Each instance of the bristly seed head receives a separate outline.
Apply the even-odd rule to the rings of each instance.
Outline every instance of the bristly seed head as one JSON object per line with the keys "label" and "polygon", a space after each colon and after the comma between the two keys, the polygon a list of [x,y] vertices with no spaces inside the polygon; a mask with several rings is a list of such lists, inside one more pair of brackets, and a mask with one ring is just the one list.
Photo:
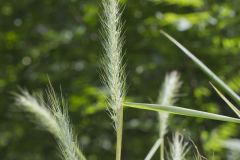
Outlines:
{"label": "bristly seed head", "polygon": [[36,123],[46,130],[53,134],[57,141],[62,154],[62,159],[69,160],[84,160],[86,159],[79,148],[77,141],[77,137],[73,134],[73,130],[71,126],[66,107],[67,107],[62,98],[60,99],[57,97],[52,87],[50,85],[47,95],[48,100],[46,102],[41,95],[37,96],[33,96],[26,91],[21,91],[21,93],[16,95],[15,102],[18,107],[22,110],[31,115]]}
{"label": "bristly seed head", "polygon": [[170,150],[169,160],[184,160],[186,155],[188,152],[190,148],[189,149],[188,142],[184,142],[184,138],[181,134],[177,132],[174,136],[172,142],[169,142]]}
{"label": "bristly seed head", "polygon": [[[178,72],[176,71],[172,71],[172,72],[166,75],[165,80],[160,91],[158,99],[158,103],[162,105],[172,105],[176,102],[178,93],[182,83],[180,80],[180,76]],[[168,121],[169,114],[167,113],[159,112],[159,117],[160,129],[160,138],[163,138],[167,131]]]}
{"label": "bristly seed head", "polygon": [[120,19],[122,13],[119,4],[118,0],[103,0],[103,12],[102,21],[103,27],[102,31],[104,36],[104,40],[103,45],[105,51],[102,62],[104,71],[103,81],[107,88],[109,92],[109,96],[108,101],[109,105],[108,110],[115,124],[115,128],[118,124],[118,118],[117,113],[122,109],[122,105],[125,95],[125,81],[124,66],[122,62],[123,58],[122,50],[123,46],[122,28],[122,24]]}

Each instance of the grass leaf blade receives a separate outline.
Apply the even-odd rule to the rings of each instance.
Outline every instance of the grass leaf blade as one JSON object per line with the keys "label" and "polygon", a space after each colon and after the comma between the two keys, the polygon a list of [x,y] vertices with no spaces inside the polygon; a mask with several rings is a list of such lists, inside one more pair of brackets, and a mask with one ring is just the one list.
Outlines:
{"label": "grass leaf blade", "polygon": [[227,122],[240,123],[240,119],[235,118],[221,115],[196,110],[190,109],[174,106],[161,105],[157,104],[153,104],[139,103],[125,102],[124,105],[128,107],[139,109],[143,109],[148,110],[160,112],[167,112],[173,114],[182,115],[191,117],[195,117],[207,119],[222,121]]}
{"label": "grass leaf blade", "polygon": [[240,105],[240,98],[238,94],[237,94],[226,84],[212,71],[202,62],[187,49],[175,39],[171,36],[165,32],[161,30],[160,32],[166,37],[173,43],[189,57],[193,62],[199,66],[201,70],[207,74],[217,85],[219,87],[225,92],[232,98],[233,98],[235,102],[239,105]]}
{"label": "grass leaf blade", "polygon": [[162,142],[162,139],[159,138],[154,144],[147,155],[144,160],[151,160],[154,155],[160,146]]}
{"label": "grass leaf blade", "polygon": [[213,88],[217,93],[225,102],[237,115],[240,119],[240,111],[226,98],[215,86],[211,83],[210,83]]}

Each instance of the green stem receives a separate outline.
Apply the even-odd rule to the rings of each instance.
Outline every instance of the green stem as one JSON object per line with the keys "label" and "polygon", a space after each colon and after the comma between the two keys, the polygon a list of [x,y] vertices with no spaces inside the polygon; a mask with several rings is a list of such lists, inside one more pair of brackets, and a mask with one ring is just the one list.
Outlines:
{"label": "green stem", "polygon": [[123,107],[122,107],[118,110],[117,115],[117,124],[116,128],[117,136],[116,153],[116,160],[121,160],[122,143],[122,139],[123,127]]}
{"label": "green stem", "polygon": [[86,160],[86,158],[80,150],[78,146],[75,146],[76,148],[77,153],[80,159],[81,160]]}
{"label": "green stem", "polygon": [[164,137],[161,137],[162,141],[162,143],[160,147],[160,160],[164,160]]}

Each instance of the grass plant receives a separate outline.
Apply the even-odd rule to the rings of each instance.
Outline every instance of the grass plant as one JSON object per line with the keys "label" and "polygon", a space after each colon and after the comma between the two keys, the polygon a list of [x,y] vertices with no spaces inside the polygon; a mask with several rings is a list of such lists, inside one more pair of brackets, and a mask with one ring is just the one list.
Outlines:
{"label": "grass plant", "polygon": [[188,144],[189,143],[184,141],[184,137],[178,132],[177,131],[173,137],[173,139],[170,143],[169,141],[170,151],[168,156],[168,160],[184,160],[190,148]]}
{"label": "grass plant", "polygon": [[[181,85],[179,73],[175,71],[172,72],[166,75],[165,80],[160,91],[158,99],[158,104],[165,105],[173,105],[175,102],[177,98],[176,98],[179,91],[179,89]],[[162,142],[160,146],[160,159],[163,160],[164,160],[164,137],[167,132],[167,128],[168,124],[169,113],[165,112],[160,112],[158,113],[159,123],[159,137]]]}
{"label": "grass plant", "polygon": [[19,109],[26,112],[33,118],[35,123],[45,130],[51,133],[56,139],[60,149],[61,153],[61,158],[65,160],[87,160],[80,149],[79,149],[77,137],[73,132],[70,122],[67,110],[67,106],[63,99],[64,98],[58,98],[55,93],[51,86],[47,92],[47,98],[46,102],[41,94],[35,95],[31,95],[28,91],[22,90],[20,94],[16,94],[16,100],[15,102]]}
{"label": "grass plant", "polygon": [[[160,160],[164,160],[166,157],[164,154],[164,137],[167,132],[169,115],[174,114],[221,121],[225,122],[240,123],[240,119],[226,116],[182,107],[174,106],[179,89],[181,85],[179,74],[175,71],[167,74],[161,90],[160,91],[157,104],[153,104],[126,102],[125,99],[126,91],[125,87],[126,83],[123,60],[123,26],[121,20],[122,11],[118,0],[102,0],[103,12],[101,17],[102,23],[103,46],[104,50],[102,61],[104,75],[102,76],[103,82],[109,93],[108,100],[108,110],[114,125],[113,125],[116,132],[116,160],[120,160],[123,159],[121,155],[122,147],[123,121],[123,107],[128,107],[136,109],[150,110],[158,112],[159,134],[159,138],[154,145],[144,160],[150,160],[153,156],[160,146]],[[23,89],[19,94],[15,94],[16,104],[20,109],[31,115],[36,124],[40,125],[43,129],[51,133],[56,139],[61,151],[62,159],[69,160],[87,160],[79,148],[77,139],[70,124],[70,122],[67,110],[67,106],[62,97],[58,98],[51,85],[50,85],[45,98],[40,94],[34,95]],[[240,97],[211,70],[188,50],[171,36],[162,30],[161,33],[177,46],[210,77],[213,82],[217,87],[212,85],[214,89],[218,94],[240,118],[240,111],[219,91],[222,90],[229,96],[240,106]],[[189,150],[188,143],[184,141],[183,136],[177,132],[170,143],[168,158],[170,160],[184,160],[186,155]],[[196,159],[201,159],[201,156],[197,156]]]}
{"label": "grass plant", "polygon": [[116,131],[117,140],[116,149],[116,160],[121,160],[122,137],[123,127],[123,106],[122,104],[124,100],[125,94],[125,81],[124,66],[122,62],[123,57],[122,54],[123,40],[122,33],[121,12],[118,0],[103,0],[103,13],[102,20],[104,40],[103,46],[105,50],[105,55],[104,53],[102,62],[105,74],[103,78],[103,82],[104,82],[109,92],[109,96],[108,101],[109,105],[108,110],[114,123],[114,127]]}

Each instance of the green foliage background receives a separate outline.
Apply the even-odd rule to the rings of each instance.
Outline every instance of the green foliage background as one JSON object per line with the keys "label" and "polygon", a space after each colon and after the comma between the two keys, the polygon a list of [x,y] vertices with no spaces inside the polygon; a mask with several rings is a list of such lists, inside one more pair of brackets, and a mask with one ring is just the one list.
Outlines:
{"label": "green foliage background", "polygon": [[[69,105],[70,117],[79,136],[80,143],[85,154],[89,160],[104,159],[109,160],[114,158],[115,136],[111,121],[105,110],[105,98],[106,93],[99,79],[100,59],[102,53],[99,15],[102,9],[98,0],[0,0],[0,7],[0,153],[0,160],[50,160],[59,159],[56,144],[52,136],[36,127],[30,122],[28,117],[14,108],[11,92],[17,91],[18,86],[25,87],[31,90],[39,90],[45,88],[48,83],[48,75],[58,91],[60,85]],[[125,46],[127,67],[128,99],[140,102],[155,102],[165,73],[175,69],[181,72],[183,83],[178,105],[210,112],[219,113],[230,116],[235,116],[232,112],[214,92],[209,85],[207,77],[186,57],[178,49],[159,33],[159,29],[163,29],[168,32],[188,48],[214,71],[224,79],[236,92],[240,94],[240,14],[240,1],[235,0],[231,1],[223,0],[218,1],[210,0],[125,0],[121,2],[125,5],[123,16],[126,30]],[[239,127],[234,124],[198,119],[174,116],[169,132],[180,130],[186,137],[190,136],[196,143],[203,155],[210,157],[214,154],[215,160],[224,159],[226,153],[220,144],[220,140],[240,136],[238,131]],[[157,113],[127,109],[125,111],[123,155],[123,159],[143,159],[157,138]],[[171,137],[171,133],[167,136]]]}

